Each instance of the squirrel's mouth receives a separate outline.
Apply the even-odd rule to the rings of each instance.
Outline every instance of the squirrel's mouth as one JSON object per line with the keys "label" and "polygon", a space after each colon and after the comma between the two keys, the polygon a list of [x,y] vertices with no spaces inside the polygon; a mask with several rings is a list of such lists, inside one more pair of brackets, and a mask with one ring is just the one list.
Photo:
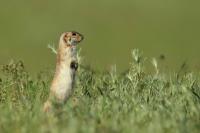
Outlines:
{"label": "squirrel's mouth", "polygon": [[68,41],[68,44],[75,46],[76,45],[80,42],[76,40],[78,39],[72,37],[72,39],[71,37]]}
{"label": "squirrel's mouth", "polygon": [[68,43],[69,44],[73,46],[77,45],[79,43],[83,40],[83,36],[79,36],[81,37],[76,38],[78,37],[73,37],[69,38]]}

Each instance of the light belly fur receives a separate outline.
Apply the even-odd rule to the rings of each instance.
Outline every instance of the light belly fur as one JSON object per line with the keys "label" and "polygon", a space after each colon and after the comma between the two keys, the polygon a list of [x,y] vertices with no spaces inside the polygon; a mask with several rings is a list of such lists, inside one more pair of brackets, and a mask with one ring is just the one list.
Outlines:
{"label": "light belly fur", "polygon": [[52,86],[52,90],[54,87],[55,96],[61,101],[65,102],[70,95],[71,94],[74,82],[75,71],[72,70],[68,67],[62,67],[62,69],[61,69],[59,74],[57,76],[56,83],[55,81],[53,85]]}

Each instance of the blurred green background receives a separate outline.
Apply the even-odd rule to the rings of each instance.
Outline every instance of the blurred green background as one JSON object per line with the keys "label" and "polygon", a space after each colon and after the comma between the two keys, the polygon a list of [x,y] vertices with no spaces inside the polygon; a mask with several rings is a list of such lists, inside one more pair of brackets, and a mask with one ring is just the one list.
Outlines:
{"label": "blurred green background", "polygon": [[116,64],[119,71],[127,69],[131,60],[131,49],[138,48],[143,51],[144,55],[148,57],[159,57],[161,54],[166,56],[165,62],[166,66],[172,69],[175,69],[185,61],[194,69],[198,70],[200,67],[199,53],[200,45],[200,9],[198,0],[98,0],[28,0],[13,0],[11,1],[1,0],[0,9],[0,64],[8,63],[12,59],[22,59],[27,67],[28,71],[35,73],[46,68],[55,68],[55,56],[47,47],[48,44],[53,44],[57,45],[58,39],[61,33],[65,31],[75,30],[81,33],[86,37],[81,46],[82,51],[81,54],[84,58],[84,61],[96,69],[109,69],[111,65]]}

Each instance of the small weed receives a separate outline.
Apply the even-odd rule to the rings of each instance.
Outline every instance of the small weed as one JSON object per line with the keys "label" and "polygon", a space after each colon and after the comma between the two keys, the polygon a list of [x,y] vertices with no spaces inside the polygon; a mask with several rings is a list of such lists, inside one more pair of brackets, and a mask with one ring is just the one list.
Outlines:
{"label": "small weed", "polygon": [[2,71],[3,75],[0,79],[0,130],[2,133],[41,132],[51,132],[55,133],[66,132],[79,132],[92,133],[96,132],[111,133],[131,132],[142,133],[150,132],[159,133],[184,132],[200,133],[200,90],[199,75],[186,71],[182,72],[182,70],[172,75],[165,73],[161,75],[159,67],[159,62],[155,59],[151,60],[156,73],[150,74],[145,73],[145,61],[149,59],[143,57],[142,53],[138,50],[134,50],[132,53],[133,58],[129,70],[123,74],[116,74],[116,67],[114,67],[108,72],[98,72],[91,69],[91,67],[86,67],[85,64],[81,64],[77,74],[76,86],[73,94],[63,109],[63,112],[58,115],[48,115],[43,113],[41,109],[45,100],[48,96],[49,86],[54,72],[44,71],[38,74],[37,78],[33,79],[25,69],[24,64],[22,61],[15,62],[13,61],[2,67]]}

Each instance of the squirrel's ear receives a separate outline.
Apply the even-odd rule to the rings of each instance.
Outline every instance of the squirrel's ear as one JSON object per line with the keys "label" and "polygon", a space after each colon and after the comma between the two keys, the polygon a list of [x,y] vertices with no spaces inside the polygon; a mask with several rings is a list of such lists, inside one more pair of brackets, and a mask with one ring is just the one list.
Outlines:
{"label": "squirrel's ear", "polygon": [[64,32],[64,34],[63,32],[60,38],[60,40],[65,41],[63,42],[67,43],[68,32]]}

